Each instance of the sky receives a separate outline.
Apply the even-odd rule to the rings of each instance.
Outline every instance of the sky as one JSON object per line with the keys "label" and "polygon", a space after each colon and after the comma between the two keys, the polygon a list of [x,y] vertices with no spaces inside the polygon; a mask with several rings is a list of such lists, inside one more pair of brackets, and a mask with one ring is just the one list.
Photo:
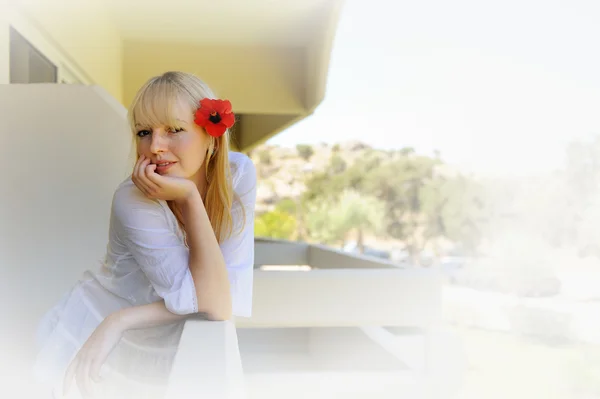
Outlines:
{"label": "sky", "polygon": [[347,0],[340,18],[332,52],[325,99],[312,115],[269,140],[268,144],[294,146],[299,143],[335,143],[350,140],[360,140],[377,148],[413,147],[421,154],[431,154],[438,150],[445,161],[467,172],[484,175],[530,175],[554,170],[563,166],[566,144],[572,140],[585,139],[600,133],[600,22],[600,2],[595,0],[531,0],[477,1],[473,0],[437,1]]}

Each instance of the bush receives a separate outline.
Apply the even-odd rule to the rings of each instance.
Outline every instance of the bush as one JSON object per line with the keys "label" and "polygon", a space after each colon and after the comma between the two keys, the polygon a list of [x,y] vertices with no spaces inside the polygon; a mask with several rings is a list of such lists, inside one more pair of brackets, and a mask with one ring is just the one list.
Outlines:
{"label": "bush", "polygon": [[297,144],[296,148],[300,157],[307,161],[311,158],[314,153],[314,152],[313,148],[309,145],[301,144]]}
{"label": "bush", "polygon": [[295,217],[285,212],[278,210],[268,212],[264,213],[257,217],[255,221],[255,227],[254,232],[257,237],[266,237],[270,238],[292,240],[297,230],[297,222]]}
{"label": "bush", "polygon": [[270,153],[269,150],[264,150],[259,153],[259,162],[266,165],[271,165],[272,161],[272,158]]}

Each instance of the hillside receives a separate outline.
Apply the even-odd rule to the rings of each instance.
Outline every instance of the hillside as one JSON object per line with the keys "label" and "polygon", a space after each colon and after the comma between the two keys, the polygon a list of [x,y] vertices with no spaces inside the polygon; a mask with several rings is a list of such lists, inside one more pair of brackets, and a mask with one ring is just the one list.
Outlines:
{"label": "hillside", "polygon": [[[311,176],[323,172],[332,167],[344,168],[353,164],[365,156],[367,152],[373,151],[372,147],[357,141],[349,141],[335,144],[300,145],[296,148],[283,147],[270,145],[263,145],[254,149],[249,155],[256,166],[258,178],[257,201],[257,213],[273,210],[276,204],[280,201],[287,198],[297,198],[306,191],[306,182]],[[457,172],[445,164],[440,168],[440,172],[451,175]],[[339,165],[341,159],[344,165]]]}

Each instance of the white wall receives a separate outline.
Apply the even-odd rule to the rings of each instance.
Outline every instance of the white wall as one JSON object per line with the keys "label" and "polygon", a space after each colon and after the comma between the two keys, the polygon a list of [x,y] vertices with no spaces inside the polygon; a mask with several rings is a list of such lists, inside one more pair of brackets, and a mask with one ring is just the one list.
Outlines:
{"label": "white wall", "polygon": [[0,84],[5,84],[9,82],[9,32],[8,9],[8,4],[4,1],[0,1]]}
{"label": "white wall", "polygon": [[2,330],[1,341],[5,372],[22,375],[31,358],[34,328],[41,315],[76,281],[85,269],[96,267],[106,248],[110,205],[114,189],[129,173],[132,139],[125,120],[125,109],[103,90],[97,87],[47,84],[12,85],[0,85],[0,142],[3,178],[0,182],[0,265],[2,272],[0,290]]}

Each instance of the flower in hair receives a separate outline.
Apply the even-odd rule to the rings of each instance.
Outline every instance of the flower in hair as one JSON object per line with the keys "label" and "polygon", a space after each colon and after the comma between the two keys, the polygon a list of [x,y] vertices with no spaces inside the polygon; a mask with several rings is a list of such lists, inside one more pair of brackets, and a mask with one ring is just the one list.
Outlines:
{"label": "flower in hair", "polygon": [[195,114],[195,123],[204,128],[209,135],[213,137],[219,137],[223,135],[227,129],[233,126],[235,122],[235,117],[232,111],[232,107],[229,100],[211,99],[205,98],[200,101],[200,105]]}

